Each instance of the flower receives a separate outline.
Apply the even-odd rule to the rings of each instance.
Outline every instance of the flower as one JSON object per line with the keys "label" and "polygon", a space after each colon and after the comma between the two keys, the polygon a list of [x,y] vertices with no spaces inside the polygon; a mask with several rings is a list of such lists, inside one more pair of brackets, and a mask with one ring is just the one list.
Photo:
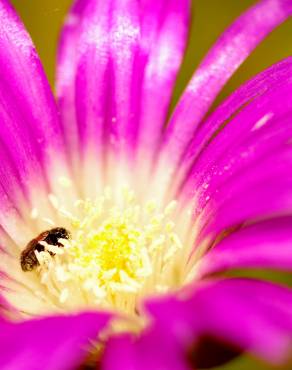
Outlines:
{"label": "flower", "polygon": [[56,104],[31,41],[14,11],[6,0],[0,0],[0,136],[1,164],[0,168],[1,278],[0,367],[10,369],[72,369],[89,362],[95,369],[99,360],[103,369],[184,369],[210,366],[212,351],[203,359],[203,346],[217,344],[224,361],[242,351],[248,351],[274,364],[286,360],[291,347],[292,317],[292,292],[289,288],[259,279],[227,277],[223,272],[237,268],[258,267],[292,271],[292,256],[291,131],[292,58],[288,58],[271,67],[238,89],[209,116],[205,117],[215,97],[231,75],[266,35],[292,14],[291,0],[262,0],[247,11],[224,33],[202,62],[188,85],[167,125],[165,125],[173,85],[184,52],[189,18],[189,0],[163,0],[77,0],[72,8],[62,33],[59,53]]}

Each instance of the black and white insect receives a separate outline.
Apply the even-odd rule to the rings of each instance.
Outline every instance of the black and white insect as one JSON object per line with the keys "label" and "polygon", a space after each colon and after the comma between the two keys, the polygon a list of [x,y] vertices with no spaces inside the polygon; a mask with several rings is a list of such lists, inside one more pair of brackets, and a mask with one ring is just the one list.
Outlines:
{"label": "black and white insect", "polygon": [[[45,247],[39,242],[44,242],[50,245],[54,246],[63,247],[63,245],[60,241],[60,239],[69,239],[70,235],[69,231],[62,227],[57,227],[52,229],[45,231],[41,233],[35,238],[30,241],[22,252],[20,258],[20,264],[23,271],[31,271],[35,269],[39,264],[36,256],[35,251],[40,252],[44,251]],[[53,256],[55,254],[52,252],[48,252]]]}

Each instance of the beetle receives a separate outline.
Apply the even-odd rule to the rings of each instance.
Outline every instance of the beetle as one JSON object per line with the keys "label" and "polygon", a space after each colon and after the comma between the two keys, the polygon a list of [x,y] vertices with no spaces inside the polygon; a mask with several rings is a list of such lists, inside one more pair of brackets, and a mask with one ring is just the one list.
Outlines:
{"label": "beetle", "polygon": [[[50,245],[61,247],[64,245],[60,241],[60,239],[69,239],[70,235],[69,231],[62,227],[56,227],[41,233],[35,238],[30,241],[22,252],[20,258],[20,264],[23,271],[31,271],[35,269],[39,264],[36,255],[35,251],[40,252],[44,251],[45,247],[39,242],[45,242]],[[54,256],[54,253],[49,251],[50,255]]]}

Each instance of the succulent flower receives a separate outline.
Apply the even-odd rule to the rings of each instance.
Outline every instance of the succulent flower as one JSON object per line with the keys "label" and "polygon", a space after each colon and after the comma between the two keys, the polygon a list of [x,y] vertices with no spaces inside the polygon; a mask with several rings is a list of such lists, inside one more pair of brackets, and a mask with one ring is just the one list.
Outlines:
{"label": "succulent flower", "polygon": [[262,0],[249,9],[226,30],[198,67],[169,118],[168,112],[174,84],[185,50],[190,14],[190,0],[78,0],[73,4],[62,32],[59,50],[55,100],[50,89],[31,39],[7,0],[0,0],[0,239],[1,247],[0,270],[0,368],[11,370],[101,368],[106,370],[125,369],[183,369],[212,367],[246,350],[272,364],[283,362],[290,356],[292,334],[292,293],[290,288],[264,280],[230,276],[225,272],[241,268],[262,268],[292,271],[292,103],[292,58],[288,57],[245,83],[211,113],[207,115],[216,96],[233,73],[265,36],[292,14],[292,0]]}

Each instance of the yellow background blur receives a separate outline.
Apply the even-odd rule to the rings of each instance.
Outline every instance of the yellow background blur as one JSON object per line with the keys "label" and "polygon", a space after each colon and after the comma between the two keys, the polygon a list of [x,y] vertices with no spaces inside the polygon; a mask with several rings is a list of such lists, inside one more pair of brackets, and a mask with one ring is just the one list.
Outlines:
{"label": "yellow background blur", "polygon": [[[251,0],[193,0],[193,18],[189,41],[189,45],[174,94],[175,102],[200,60],[218,36],[234,18],[255,1]],[[64,16],[70,5],[71,0],[11,0],[21,16],[35,43],[45,68],[48,77],[53,87],[54,81],[55,58],[58,36]],[[219,101],[243,82],[258,72],[277,61],[292,54],[292,20],[280,27],[264,41],[243,65],[230,81],[219,98]],[[254,369],[261,370],[270,368],[247,357],[238,359],[228,365],[224,369],[233,370]],[[292,368],[291,364],[290,367],[284,367],[288,370]]]}

